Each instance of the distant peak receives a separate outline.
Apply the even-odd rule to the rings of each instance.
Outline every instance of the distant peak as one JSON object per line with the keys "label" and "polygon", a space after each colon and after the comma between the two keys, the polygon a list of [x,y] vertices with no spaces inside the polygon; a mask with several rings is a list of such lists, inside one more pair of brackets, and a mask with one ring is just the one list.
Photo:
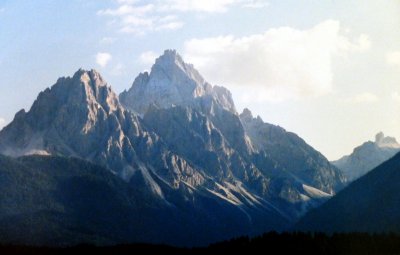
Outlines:
{"label": "distant peak", "polygon": [[86,74],[90,75],[89,74],[93,76],[100,76],[101,78],[101,74],[95,69],[92,69],[88,70],[81,68],[79,68],[74,74],[73,76],[75,77],[77,76],[81,76],[85,74]]}
{"label": "distant peak", "polygon": [[196,70],[192,64],[185,63],[182,57],[178,54],[176,50],[169,49],[164,51],[163,55],[159,56],[152,67],[150,73],[141,73],[135,79],[130,89],[120,94],[120,100],[124,107],[137,113],[144,114],[149,106],[154,103],[161,108],[168,108],[174,105],[205,107],[210,105],[210,101],[216,102],[220,106],[234,112],[236,112],[231,94],[228,89],[218,86],[213,86],[207,83],[200,73]]}
{"label": "distant peak", "polygon": [[45,91],[47,98],[56,97],[60,97],[56,100],[61,100],[65,103],[69,103],[73,101],[73,104],[87,104],[87,103],[100,106],[108,113],[116,110],[119,106],[118,98],[106,81],[103,78],[99,72],[94,69],[88,70],[81,68],[74,73],[73,77],[62,78],[58,79],[57,83],[51,88]]}
{"label": "distant peak", "polygon": [[179,56],[179,55],[175,49],[168,49],[164,50],[163,56],[169,56],[174,57]]}
{"label": "distant peak", "polygon": [[240,117],[246,119],[251,119],[249,120],[253,119],[253,116],[251,112],[248,108],[244,108],[241,114],[240,113]]}
{"label": "distant peak", "polygon": [[380,143],[384,138],[384,133],[382,132],[380,132],[376,134],[375,137],[375,141],[376,143]]}
{"label": "distant peak", "polygon": [[80,68],[74,73],[73,78],[75,80],[80,80],[83,82],[87,82],[91,81],[92,84],[96,86],[106,86],[107,84],[106,82],[98,71],[94,69],[88,70],[82,69],[84,68]]}
{"label": "distant peak", "polygon": [[25,109],[22,109],[16,113],[14,119],[15,120],[19,119],[23,119],[25,117],[26,113]]}
{"label": "distant peak", "polygon": [[188,78],[194,81],[198,85],[203,85],[205,81],[198,71],[195,69],[193,65],[185,62],[179,53],[175,50],[171,49],[167,49],[161,56],[157,58],[154,64],[151,69],[150,76],[154,76],[158,77],[162,76],[173,77],[182,80],[179,82],[186,82]]}
{"label": "distant peak", "polygon": [[84,74],[88,72],[88,71],[82,68],[80,68],[74,73],[73,78],[76,79],[74,78],[79,78]]}
{"label": "distant peak", "polygon": [[168,49],[164,51],[163,55],[162,55],[156,59],[156,66],[157,64],[161,64],[170,63],[168,64],[176,63],[183,64],[184,62],[182,58],[176,50],[172,49]]}
{"label": "distant peak", "polygon": [[380,132],[376,134],[375,139],[375,143],[380,147],[387,147],[396,148],[400,148],[400,145],[394,137],[390,137],[390,136],[385,137],[383,132]]}

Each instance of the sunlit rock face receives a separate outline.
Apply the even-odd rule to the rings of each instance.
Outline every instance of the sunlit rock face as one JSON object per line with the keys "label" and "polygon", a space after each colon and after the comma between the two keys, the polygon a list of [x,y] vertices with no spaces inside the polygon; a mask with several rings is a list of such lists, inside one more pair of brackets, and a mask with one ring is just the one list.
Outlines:
{"label": "sunlit rock face", "polygon": [[213,86],[206,82],[196,69],[190,64],[185,63],[180,55],[174,50],[166,50],[163,55],[156,59],[155,63],[152,67],[150,73],[141,73],[135,80],[131,88],[120,95],[120,99],[123,105],[128,109],[140,114],[144,114],[151,104],[161,108],[168,108],[177,105],[182,105],[195,107],[199,107],[209,101],[215,101],[226,110],[235,111],[233,100],[231,94],[227,89],[217,86]]}
{"label": "sunlit rock face", "polygon": [[98,73],[94,70],[89,71],[79,70],[72,77],[60,78],[52,87],[41,92],[28,113],[20,112],[9,126],[5,128],[0,135],[0,151],[6,155],[17,156],[29,154],[34,154],[38,151],[48,154],[58,154],[85,158],[102,164],[118,172],[122,172],[125,165],[133,162],[135,155],[130,139],[125,135],[129,133],[132,138],[138,136],[141,131],[136,118],[121,107],[117,96]]}
{"label": "sunlit rock face", "polygon": [[386,136],[380,131],[375,137],[375,142],[369,141],[364,143],[353,150],[352,154],[343,157],[338,160],[331,162],[343,171],[344,175],[351,181],[355,180],[369,172],[371,170],[392,157],[398,152],[400,151],[400,145],[394,137]]}

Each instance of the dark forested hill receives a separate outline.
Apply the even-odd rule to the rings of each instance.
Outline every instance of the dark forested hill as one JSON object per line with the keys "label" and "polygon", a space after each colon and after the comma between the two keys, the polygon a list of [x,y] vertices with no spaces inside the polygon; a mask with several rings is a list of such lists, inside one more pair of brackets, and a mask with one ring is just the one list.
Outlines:
{"label": "dark forested hill", "polygon": [[296,229],[305,230],[333,232],[347,232],[351,231],[368,232],[400,232],[400,154],[397,155],[380,165],[364,176],[354,182],[320,207],[311,211],[302,218],[297,224]]}

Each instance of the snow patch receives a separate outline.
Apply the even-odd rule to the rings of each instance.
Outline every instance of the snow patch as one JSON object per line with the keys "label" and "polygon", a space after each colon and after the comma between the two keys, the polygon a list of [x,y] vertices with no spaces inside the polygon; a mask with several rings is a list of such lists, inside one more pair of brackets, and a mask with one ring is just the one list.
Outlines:
{"label": "snow patch", "polygon": [[310,186],[303,184],[303,188],[307,195],[311,197],[312,198],[328,198],[332,197],[332,195],[320,190]]}

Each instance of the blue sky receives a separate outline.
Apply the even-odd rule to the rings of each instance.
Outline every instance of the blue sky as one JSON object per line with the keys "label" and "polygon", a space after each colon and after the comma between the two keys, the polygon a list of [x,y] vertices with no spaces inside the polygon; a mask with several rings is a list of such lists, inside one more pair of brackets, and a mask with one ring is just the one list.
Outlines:
{"label": "blue sky", "polygon": [[373,138],[374,134],[382,130],[388,135],[400,137],[400,2],[396,0],[375,1],[369,0],[283,1],[257,0],[175,0],[153,1],[127,0],[96,0],[46,1],[0,0],[0,128],[11,121],[15,113],[22,108],[29,109],[39,92],[52,85],[61,76],[70,76],[79,68],[98,69],[117,93],[129,88],[138,73],[151,67],[154,58],[169,48],[177,49],[187,62],[193,63],[210,83],[222,85],[231,90],[239,111],[247,107],[266,121],[283,127],[298,134],[332,160],[350,152],[356,145]]}

